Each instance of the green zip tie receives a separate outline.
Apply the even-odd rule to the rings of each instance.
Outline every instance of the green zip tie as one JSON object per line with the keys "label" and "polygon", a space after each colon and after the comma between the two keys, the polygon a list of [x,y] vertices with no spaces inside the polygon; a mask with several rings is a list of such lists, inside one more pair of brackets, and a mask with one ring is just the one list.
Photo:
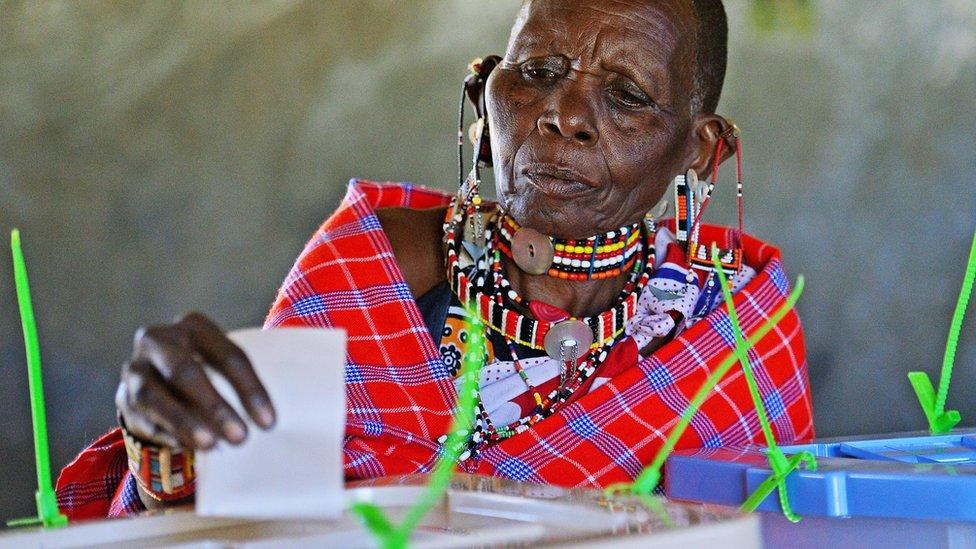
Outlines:
{"label": "green zip tie", "polygon": [[795,523],[802,519],[794,513],[790,505],[785,481],[787,476],[804,461],[808,470],[816,470],[817,464],[813,455],[808,452],[801,452],[788,459],[777,445],[759,389],[753,373],[748,351],[753,346],[747,344],[744,340],[730,287],[721,265],[717,246],[713,241],[711,251],[714,265],[727,309],[735,341],[735,352],[742,367],[752,401],[756,411],[767,446],[766,454],[773,472],[741,506],[741,510],[748,512],[754,511],[770,492],[777,487],[782,511],[788,520]]}
{"label": "green zip tie", "polygon": [[[638,476],[633,483],[619,483],[608,486],[605,491],[608,496],[619,491],[640,494],[650,494],[660,481],[663,464],[690,423],[694,415],[717,384],[737,362],[738,358],[730,349],[727,356],[699,388],[682,414],[678,422],[672,429],[668,437],[651,462]],[[754,345],[768,334],[778,322],[790,312],[802,293],[805,285],[805,279],[801,274],[797,279],[794,289],[783,304],[748,338],[749,345]]]}
{"label": "green zip tie", "polygon": [[976,275],[976,234],[974,234],[963,282],[951,323],[942,365],[937,394],[927,373],[920,371],[909,372],[908,377],[925,415],[932,435],[940,435],[948,433],[962,418],[957,410],[945,410],[946,401],[960,332]]}
{"label": "green zip tie", "polygon": [[414,530],[422,519],[445,494],[457,462],[464,448],[468,434],[474,423],[477,400],[478,382],[485,355],[484,329],[479,316],[469,309],[468,315],[472,320],[468,327],[468,347],[462,363],[462,383],[458,393],[457,408],[450,427],[448,438],[430,476],[426,491],[408,511],[401,525],[394,525],[377,505],[365,502],[352,503],[349,511],[360,516],[365,526],[384,549],[402,549],[406,547]]}
{"label": "green zip tie", "polygon": [[59,511],[51,479],[50,463],[41,362],[36,324],[34,316],[25,261],[22,251],[19,231],[14,229],[11,234],[11,244],[16,291],[23,330],[26,351],[33,429],[38,490],[35,495],[38,516],[7,521],[7,526],[14,527],[41,524],[45,527],[55,527],[67,524],[67,517]]}
{"label": "green zip tie", "polygon": [[802,518],[793,512],[789,502],[788,494],[785,482],[788,475],[798,468],[805,462],[807,470],[816,470],[817,466],[814,455],[805,451],[792,455],[787,461],[780,450],[779,457],[775,458],[770,454],[770,462],[773,473],[762,482],[740,507],[743,512],[753,512],[758,506],[774,489],[779,488],[778,493],[780,505],[784,516],[793,523],[799,522]]}

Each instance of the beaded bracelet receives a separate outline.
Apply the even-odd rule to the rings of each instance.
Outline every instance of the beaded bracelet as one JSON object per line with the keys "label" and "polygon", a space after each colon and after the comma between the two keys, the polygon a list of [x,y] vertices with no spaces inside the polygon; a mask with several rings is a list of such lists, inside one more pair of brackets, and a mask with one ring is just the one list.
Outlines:
{"label": "beaded bracelet", "polygon": [[185,498],[193,493],[195,486],[195,473],[193,465],[193,450],[174,449],[138,439],[128,432],[120,416],[119,422],[128,459],[129,469],[143,491],[157,501],[170,502]]}

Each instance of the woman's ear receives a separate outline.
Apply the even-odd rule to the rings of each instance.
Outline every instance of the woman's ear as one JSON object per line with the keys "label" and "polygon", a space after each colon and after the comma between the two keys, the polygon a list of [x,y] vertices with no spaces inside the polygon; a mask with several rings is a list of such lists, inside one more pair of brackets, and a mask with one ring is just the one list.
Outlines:
{"label": "woman's ear", "polygon": [[714,156],[720,139],[725,139],[721,153],[720,164],[732,156],[735,150],[735,143],[734,139],[738,137],[738,129],[733,122],[720,115],[699,113],[694,119],[689,137],[690,160],[689,167],[697,172],[703,180],[710,176],[714,166],[715,160]]}
{"label": "woman's ear", "polygon": [[485,90],[488,77],[501,60],[499,56],[495,55],[491,55],[483,59],[472,62],[470,67],[471,71],[465,81],[465,92],[468,99],[474,108],[478,118],[486,117]]}
{"label": "woman's ear", "polygon": [[[475,146],[480,145],[476,161],[481,165],[487,167],[492,165],[492,157],[487,119],[486,90],[488,77],[502,59],[496,55],[492,55],[480,60],[473,61],[470,67],[470,72],[464,82],[464,91],[467,98],[472,104],[477,116],[479,123],[472,124],[469,133],[470,139]],[[476,135],[480,129],[481,135]],[[463,131],[463,127],[458,129]]]}

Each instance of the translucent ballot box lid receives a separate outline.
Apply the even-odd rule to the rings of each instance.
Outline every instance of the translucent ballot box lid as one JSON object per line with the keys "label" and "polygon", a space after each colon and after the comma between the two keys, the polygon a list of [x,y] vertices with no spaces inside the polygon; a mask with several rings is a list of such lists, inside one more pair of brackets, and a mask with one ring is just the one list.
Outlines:
{"label": "translucent ballot box lid", "polygon": [[[440,547],[561,545],[667,547],[707,546],[712,547],[760,547],[757,519],[720,506],[662,501],[664,515],[631,497],[606,498],[600,490],[573,490],[470,475],[456,475],[447,493],[423,520],[410,542],[411,547]],[[375,547],[375,542],[356,518],[347,513],[335,521],[260,521],[239,519],[199,517],[189,507],[160,513],[148,513],[131,518],[74,523],[59,529],[13,531],[0,536],[0,547],[87,547],[110,546],[143,547]],[[358,483],[346,489],[347,500],[378,503],[394,522],[402,519],[408,507],[424,493],[425,476],[408,476]]]}

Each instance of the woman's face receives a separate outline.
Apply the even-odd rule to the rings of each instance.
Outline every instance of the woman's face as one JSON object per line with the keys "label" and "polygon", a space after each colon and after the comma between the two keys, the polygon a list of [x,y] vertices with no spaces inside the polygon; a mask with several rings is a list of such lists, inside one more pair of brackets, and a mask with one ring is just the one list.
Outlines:
{"label": "woman's face", "polygon": [[695,47],[695,19],[690,1],[615,0],[611,2],[581,2],[577,0],[539,0],[522,5],[505,57],[488,79],[486,96],[498,201],[520,224],[561,238],[582,238],[638,221],[663,195],[672,177],[690,167],[701,146],[692,125],[691,101]]}

